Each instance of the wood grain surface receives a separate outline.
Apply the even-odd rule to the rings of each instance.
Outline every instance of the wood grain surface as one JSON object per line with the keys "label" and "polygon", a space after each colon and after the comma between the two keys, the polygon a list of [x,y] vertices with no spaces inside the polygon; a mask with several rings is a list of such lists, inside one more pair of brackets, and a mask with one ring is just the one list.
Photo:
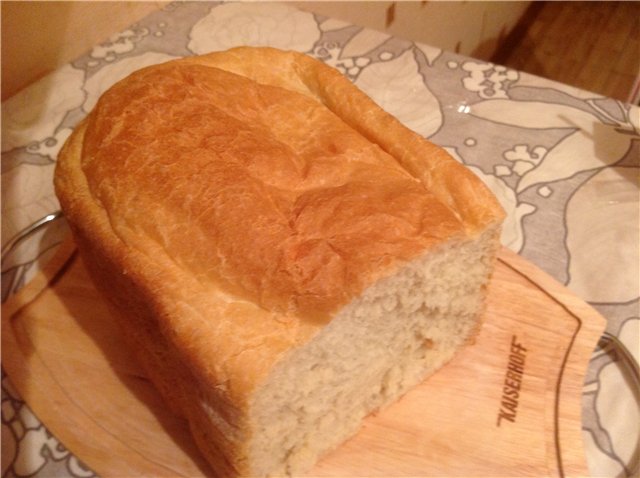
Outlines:
{"label": "wood grain surface", "polygon": [[[475,344],[466,348],[448,365],[392,405],[367,419],[359,433],[318,463],[308,476],[372,477],[423,476],[509,477],[522,476],[588,476],[581,437],[581,392],[585,370],[594,347],[606,324],[598,313],[536,267],[507,250],[502,250],[489,292],[489,302],[482,329]],[[13,384],[40,419],[75,454],[102,477],[143,476],[166,477],[212,475],[192,442],[184,421],[169,412],[122,343],[102,301],[97,295],[70,241],[40,275],[2,307],[2,363]]]}

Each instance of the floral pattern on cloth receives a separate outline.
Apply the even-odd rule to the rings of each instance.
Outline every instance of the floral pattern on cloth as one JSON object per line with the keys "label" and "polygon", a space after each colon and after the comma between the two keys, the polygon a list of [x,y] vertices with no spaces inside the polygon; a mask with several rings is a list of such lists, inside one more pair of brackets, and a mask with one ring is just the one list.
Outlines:
{"label": "floral pattern on cloth", "polygon": [[[285,3],[173,3],[148,17],[6,101],[2,108],[2,245],[41,217],[59,209],[51,184],[56,155],[74,126],[91,110],[98,98],[110,86],[136,69],[180,57],[243,45],[270,46],[304,52],[336,68],[411,129],[447,149],[459,161],[467,165],[493,190],[508,213],[501,242],[541,268],[596,308],[608,321],[607,331],[620,339],[638,360],[640,325],[639,216],[638,173],[640,166],[640,125],[639,108],[501,66],[465,57],[293,8]],[[639,415],[633,392],[621,375],[618,360],[596,348],[586,377],[583,395],[583,429],[589,467],[593,476],[631,476],[630,463],[637,458]],[[91,477],[96,475],[76,458],[41,424],[13,389],[4,373],[2,379],[2,477],[51,476]],[[3,300],[31,278],[57,243],[49,241],[45,252],[41,246],[23,247],[2,265]]]}

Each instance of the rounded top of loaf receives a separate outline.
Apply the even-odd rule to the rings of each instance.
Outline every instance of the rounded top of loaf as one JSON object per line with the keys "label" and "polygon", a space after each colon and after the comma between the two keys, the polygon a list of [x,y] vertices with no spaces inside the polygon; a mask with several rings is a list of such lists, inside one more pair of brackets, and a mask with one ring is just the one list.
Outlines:
{"label": "rounded top of loaf", "polygon": [[[224,52],[179,60],[139,70],[107,90],[77,134],[82,134],[82,148],[76,172],[84,177],[85,198],[107,215],[112,232],[128,246],[142,251],[148,243],[165,252],[172,262],[204,284],[211,284],[240,299],[253,302],[270,311],[323,321],[376,280],[391,273],[397,266],[445,242],[471,236],[500,221],[503,213],[483,183],[441,149],[405,128],[335,70],[305,55],[266,48],[241,48]],[[59,182],[59,196],[78,195]]]}

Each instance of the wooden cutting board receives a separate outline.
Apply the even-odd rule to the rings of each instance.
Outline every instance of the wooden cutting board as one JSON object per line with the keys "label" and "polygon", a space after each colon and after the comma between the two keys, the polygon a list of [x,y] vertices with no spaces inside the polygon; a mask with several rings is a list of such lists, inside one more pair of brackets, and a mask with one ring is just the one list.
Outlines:
{"label": "wooden cutting board", "polygon": [[[511,477],[520,476],[588,476],[581,437],[581,392],[586,365],[606,323],[599,314],[533,265],[504,249],[490,287],[485,323],[475,344],[462,351],[451,363],[389,407],[366,420],[359,434],[322,460],[308,476],[372,477],[423,476]],[[103,477],[193,477],[212,474],[192,443],[185,423],[168,411],[129,353],[125,350],[70,241],[40,275],[2,307],[2,362],[12,382],[36,414],[71,451]]]}

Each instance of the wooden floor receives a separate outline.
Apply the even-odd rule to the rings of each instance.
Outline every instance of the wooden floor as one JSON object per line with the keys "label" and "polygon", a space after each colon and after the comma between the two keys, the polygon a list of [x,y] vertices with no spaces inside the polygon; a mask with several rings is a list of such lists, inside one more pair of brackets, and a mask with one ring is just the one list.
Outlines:
{"label": "wooden floor", "polygon": [[[533,2],[521,23],[503,43],[503,47],[496,53],[493,61],[513,68],[579,87],[583,89],[624,101],[629,100],[636,79],[640,73],[640,2],[634,1],[577,2],[569,1]],[[637,96],[632,101],[639,102]]]}

